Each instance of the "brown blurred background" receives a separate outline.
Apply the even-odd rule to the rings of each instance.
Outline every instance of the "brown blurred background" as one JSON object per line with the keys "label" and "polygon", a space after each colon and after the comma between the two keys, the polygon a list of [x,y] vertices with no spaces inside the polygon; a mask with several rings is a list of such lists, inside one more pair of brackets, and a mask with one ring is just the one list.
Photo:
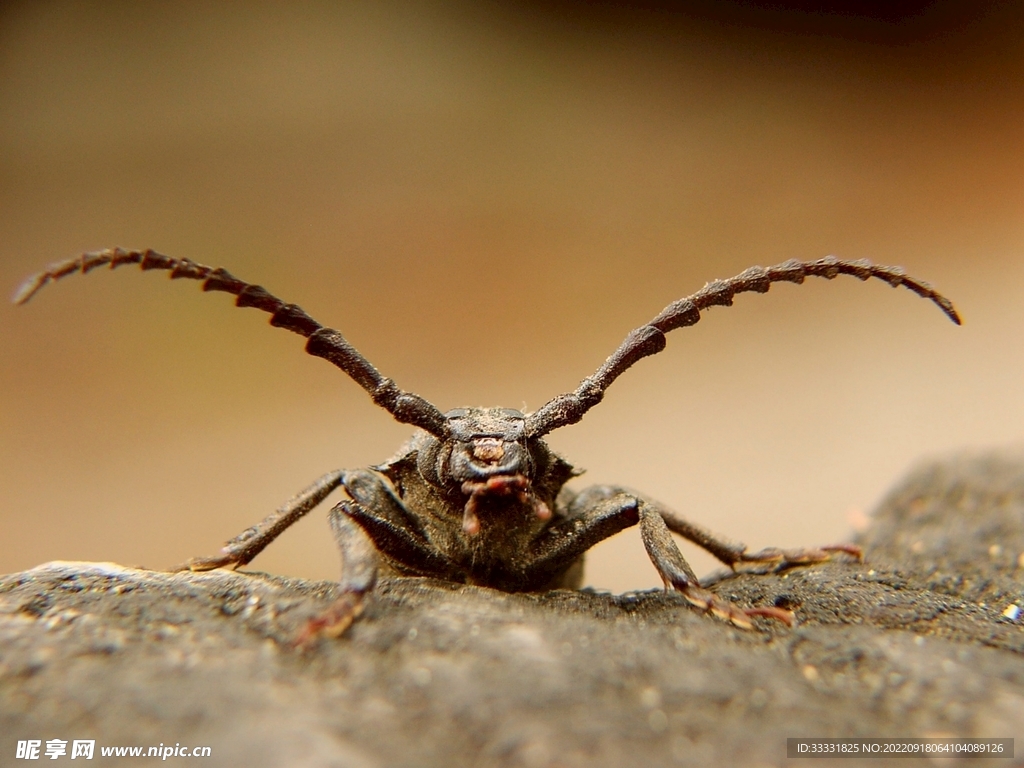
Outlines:
{"label": "brown blurred background", "polygon": [[[0,13],[0,284],[8,289],[50,262],[103,246],[147,247],[214,265],[261,284],[345,333],[383,372],[442,407],[482,405],[535,408],[594,370],[628,332],[673,300],[752,265],[833,254],[902,265],[952,296],[966,321],[960,329],[911,293],[849,278],[778,286],[671,335],[666,353],[638,364],[580,424],[552,434],[552,445],[589,473],[577,482],[616,482],[642,489],[706,525],[755,546],[816,544],[845,539],[895,479],[920,457],[1023,440],[1024,4],[975,2],[852,4],[637,3],[172,3],[6,2]],[[163,567],[217,547],[325,471],[374,463],[389,457],[408,434],[338,370],[303,354],[300,341],[218,294],[129,268],[66,278],[23,307],[0,306],[0,572],[55,559],[91,559]],[[323,507],[275,543],[252,567],[279,573],[333,579],[338,569]],[[618,590],[658,584],[635,531],[627,531],[592,553],[589,583]],[[699,573],[713,568],[712,558],[685,547]]]}

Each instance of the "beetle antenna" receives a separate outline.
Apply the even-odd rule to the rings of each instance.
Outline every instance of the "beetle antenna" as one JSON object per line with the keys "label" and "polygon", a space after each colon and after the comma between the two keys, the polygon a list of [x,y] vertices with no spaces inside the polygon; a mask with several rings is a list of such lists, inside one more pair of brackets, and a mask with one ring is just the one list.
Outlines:
{"label": "beetle antenna", "polygon": [[630,332],[619,347],[596,372],[582,381],[575,391],[557,396],[536,411],[527,415],[526,428],[528,436],[539,437],[556,429],[580,421],[586,412],[602,400],[605,391],[616,378],[641,359],[662,351],[666,345],[665,334],[674,329],[695,324],[700,320],[701,311],[716,305],[731,306],[735,294],[746,292],[766,293],[772,283],[782,281],[800,283],[808,276],[832,279],[840,274],[852,275],[863,281],[873,277],[883,280],[894,287],[903,286],[934,303],[958,326],[962,322],[951,302],[925,282],[906,275],[900,267],[876,265],[866,260],[846,261],[829,256],[815,261],[805,262],[792,260],[767,268],[755,266],[728,280],[716,280],[706,284],[700,291],[670,304],[650,322]]}
{"label": "beetle antenna", "polygon": [[444,415],[433,404],[421,397],[398,388],[392,380],[385,377],[336,330],[322,326],[296,305],[285,303],[258,285],[250,284],[236,278],[222,268],[212,268],[184,259],[174,259],[150,250],[136,251],[113,248],[84,254],[76,258],[54,264],[23,282],[11,300],[16,304],[24,304],[48,283],[76,272],[86,273],[100,266],[109,265],[111,269],[127,264],[139,264],[142,270],[160,269],[169,271],[171,279],[186,278],[203,281],[203,291],[224,291],[236,296],[236,306],[257,308],[271,314],[270,324],[292,331],[308,339],[305,349],[309,354],[326,359],[343,371],[369,393],[374,402],[391,413],[396,420],[419,427],[441,439],[447,437],[448,429]]}

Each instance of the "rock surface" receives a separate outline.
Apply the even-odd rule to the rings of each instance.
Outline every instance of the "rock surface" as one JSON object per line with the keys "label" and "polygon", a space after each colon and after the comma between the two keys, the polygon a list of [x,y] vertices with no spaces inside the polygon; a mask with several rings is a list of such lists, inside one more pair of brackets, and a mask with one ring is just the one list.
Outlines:
{"label": "rock surface", "polygon": [[332,600],[334,585],[250,573],[167,574],[100,563],[51,563],[0,579],[0,764],[13,764],[18,739],[95,739],[97,764],[124,762],[99,756],[99,746],[199,745],[212,747],[204,766],[464,766],[783,765],[789,736],[977,736],[1017,738],[1017,759],[985,762],[998,766],[1024,765],[1024,487],[1024,454],[959,457],[918,469],[889,496],[862,537],[866,563],[832,563],[770,575],[721,575],[712,588],[741,604],[790,606],[799,616],[795,629],[759,619],[757,631],[744,632],[695,613],[676,595],[654,592],[621,595],[559,591],[534,596],[412,579],[383,583],[363,617],[345,636],[300,653],[290,646],[300,627]]}

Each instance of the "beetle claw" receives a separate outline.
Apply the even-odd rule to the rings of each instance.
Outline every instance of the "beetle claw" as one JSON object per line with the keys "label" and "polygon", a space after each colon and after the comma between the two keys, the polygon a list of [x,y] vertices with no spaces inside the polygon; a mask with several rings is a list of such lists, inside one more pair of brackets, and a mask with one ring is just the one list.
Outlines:
{"label": "beetle claw", "polygon": [[364,605],[364,594],[360,592],[347,592],[332,603],[325,612],[309,620],[293,642],[293,647],[298,650],[308,650],[321,637],[336,638],[342,635],[362,612]]}

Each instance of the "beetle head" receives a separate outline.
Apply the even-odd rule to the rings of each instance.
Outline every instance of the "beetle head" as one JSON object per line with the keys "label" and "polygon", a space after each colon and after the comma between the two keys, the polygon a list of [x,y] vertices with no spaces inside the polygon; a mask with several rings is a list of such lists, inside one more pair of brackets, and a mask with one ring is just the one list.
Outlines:
{"label": "beetle head", "polygon": [[[537,469],[537,458],[546,459],[548,453],[539,440],[527,441],[525,414],[517,410],[501,408],[468,408],[449,411],[444,417],[449,432],[443,440],[428,439],[419,452],[418,461],[420,474],[432,485],[450,494],[458,494],[465,498],[463,529],[469,536],[478,533],[480,526],[477,510],[483,499],[498,499],[507,497],[507,501],[530,505],[539,519],[546,520],[552,516],[547,504],[535,496],[532,485]],[[543,452],[543,457],[533,456],[536,451]]]}
{"label": "beetle head", "polygon": [[446,457],[446,474],[454,483],[484,482],[497,476],[523,475],[530,478],[533,469],[531,457],[526,443],[524,414],[516,410],[500,408],[486,409],[456,409],[448,412],[445,417],[450,430],[450,454]]}

